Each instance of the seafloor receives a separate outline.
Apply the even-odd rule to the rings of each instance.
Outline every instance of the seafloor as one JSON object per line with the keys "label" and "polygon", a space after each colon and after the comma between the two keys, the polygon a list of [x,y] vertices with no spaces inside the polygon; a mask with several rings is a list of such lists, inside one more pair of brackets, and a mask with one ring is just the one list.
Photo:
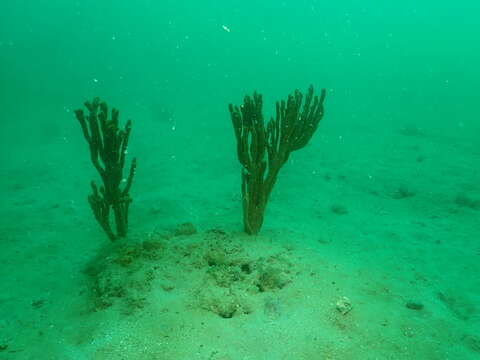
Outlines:
{"label": "seafloor", "polygon": [[359,127],[341,133],[338,126],[325,123],[307,148],[294,154],[281,173],[268,207],[264,226],[258,238],[242,234],[238,168],[231,131],[231,143],[218,136],[202,137],[195,143],[180,128],[171,139],[132,144],[130,152],[139,158],[130,217],[130,238],[112,245],[96,225],[85,198],[90,178],[95,176],[79,132],[71,135],[79,139],[75,146],[59,140],[4,160],[1,171],[2,201],[0,207],[0,358],[8,360],[43,359],[96,359],[100,360],[145,359],[271,360],[472,359],[480,358],[480,206],[479,169],[480,147],[472,132],[458,128],[446,135],[446,131],[401,124],[391,130]]}

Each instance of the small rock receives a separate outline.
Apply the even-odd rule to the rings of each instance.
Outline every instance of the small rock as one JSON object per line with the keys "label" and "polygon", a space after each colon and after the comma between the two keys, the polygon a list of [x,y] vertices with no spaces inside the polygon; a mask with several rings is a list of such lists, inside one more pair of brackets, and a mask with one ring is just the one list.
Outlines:
{"label": "small rock", "polygon": [[353,307],[350,300],[346,297],[344,296],[337,300],[336,305],[336,310],[342,314],[343,315],[345,315],[349,313],[353,308]]}
{"label": "small rock", "polygon": [[161,285],[162,289],[167,292],[169,292],[173,290],[175,289],[173,288],[175,288],[173,284],[169,283],[164,283],[162,284]]}

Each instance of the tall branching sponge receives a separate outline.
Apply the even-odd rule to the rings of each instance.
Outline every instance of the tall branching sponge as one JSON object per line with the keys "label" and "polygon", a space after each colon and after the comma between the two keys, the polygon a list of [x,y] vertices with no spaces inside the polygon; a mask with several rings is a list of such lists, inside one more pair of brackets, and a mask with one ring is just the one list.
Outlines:
{"label": "tall branching sponge", "polygon": [[[98,98],[94,98],[92,102],[84,102],[89,114],[87,115],[80,109],[75,111],[76,117],[80,123],[85,138],[89,146],[91,161],[101,177],[103,185],[98,188],[93,179],[91,183],[92,193],[88,197],[89,204],[97,221],[108,236],[112,241],[126,236],[128,227],[128,214],[129,206],[132,200],[129,194],[136,168],[136,158],[132,160],[128,177],[124,181],[123,172],[132,122],[128,120],[123,130],[119,128],[119,111],[113,107],[110,118],[107,104]],[[112,209],[116,227],[115,233],[110,224],[110,214]],[[121,186],[122,182],[125,182],[122,190]]]}
{"label": "tall branching sponge", "polygon": [[247,234],[257,234],[263,224],[265,208],[281,167],[286,163],[291,152],[303,148],[310,140],[324,114],[323,102],[326,94],[325,89],[321,90],[320,96],[314,96],[314,89],[311,85],[308,90],[304,102],[302,93],[297,90],[289,96],[286,102],[283,100],[276,103],[276,116],[271,118],[265,126],[262,110],[262,95],[255,92],[253,98],[247,95],[244,99],[244,103],[240,107],[230,104],[229,109],[236,137],[238,158],[242,166],[241,185],[242,193],[244,229]]}

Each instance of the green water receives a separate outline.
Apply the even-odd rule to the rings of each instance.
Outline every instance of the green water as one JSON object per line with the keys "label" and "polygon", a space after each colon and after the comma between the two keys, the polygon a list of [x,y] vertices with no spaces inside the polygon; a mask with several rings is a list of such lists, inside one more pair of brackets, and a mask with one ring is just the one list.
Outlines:
{"label": "green water", "polygon": [[[4,0],[0,2],[0,190],[0,359],[207,359],[211,360],[270,359],[480,359],[480,112],[477,99],[480,79],[479,2],[462,0],[456,2],[294,1],[180,1]],[[243,234],[240,164],[228,104],[241,105],[246,94],[263,93],[265,122],[275,114],[275,103],[298,89],[304,93],[309,85],[326,90],[325,115],[308,145],[292,154],[281,170],[266,209],[264,224],[258,237]],[[91,162],[88,146],[73,112],[97,96],[119,110],[121,127],[131,118],[132,131],[126,156],[125,177],[134,156],[138,164],[130,193],[129,236],[112,245],[95,220],[87,200],[91,181],[102,182]]]}

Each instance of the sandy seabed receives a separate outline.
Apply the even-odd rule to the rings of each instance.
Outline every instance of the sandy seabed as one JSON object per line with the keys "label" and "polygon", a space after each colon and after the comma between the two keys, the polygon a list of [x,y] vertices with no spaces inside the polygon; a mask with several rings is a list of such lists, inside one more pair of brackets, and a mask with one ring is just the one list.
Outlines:
{"label": "sandy seabed", "polygon": [[[0,359],[173,359],[237,360],[254,359],[353,359],[476,359],[480,357],[480,241],[480,197],[478,161],[480,154],[473,141],[463,138],[448,138],[413,129],[401,129],[392,136],[395,141],[381,140],[372,131],[361,135],[362,142],[348,144],[348,139],[329,141],[322,135],[284,168],[272,196],[261,235],[252,238],[242,233],[237,168],[234,157],[215,156],[215,161],[192,160],[187,152],[141,161],[134,188],[129,238],[112,244],[101,233],[85,201],[89,178],[94,175],[86,158],[78,167],[65,161],[53,145],[42,153],[51,155],[48,164],[34,160],[6,166],[2,171],[4,200],[1,206]],[[142,169],[148,169],[148,176],[142,175]]]}

